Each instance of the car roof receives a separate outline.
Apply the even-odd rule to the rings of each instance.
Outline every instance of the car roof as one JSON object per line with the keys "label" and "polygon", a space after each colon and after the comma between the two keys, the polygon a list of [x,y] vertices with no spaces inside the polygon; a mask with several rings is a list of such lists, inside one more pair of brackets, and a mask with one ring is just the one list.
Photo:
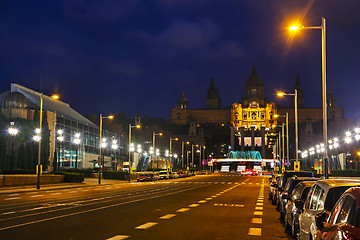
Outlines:
{"label": "car roof", "polygon": [[318,180],[316,184],[320,185],[324,188],[340,187],[342,186],[357,185],[357,183],[360,187],[360,180],[358,179],[328,179],[324,180]]}

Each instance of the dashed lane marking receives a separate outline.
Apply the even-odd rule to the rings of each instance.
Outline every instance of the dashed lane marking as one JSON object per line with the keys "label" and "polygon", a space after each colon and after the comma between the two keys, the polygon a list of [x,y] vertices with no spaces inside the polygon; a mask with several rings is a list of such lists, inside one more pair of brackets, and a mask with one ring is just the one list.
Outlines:
{"label": "dashed lane marking", "polygon": [[214,195],[210,197],[215,198],[218,197],[216,196],[218,195]]}
{"label": "dashed lane marking", "polygon": [[189,208],[182,208],[178,210],[176,211],[178,212],[185,212],[189,210]]}
{"label": "dashed lane marking", "polygon": [[255,207],[255,210],[263,210],[263,207]]}
{"label": "dashed lane marking", "polygon": [[244,205],[238,204],[222,204],[216,203],[212,206],[227,207],[244,207]]}
{"label": "dashed lane marking", "polygon": [[251,222],[251,223],[256,224],[262,224],[262,218],[253,218]]}
{"label": "dashed lane marking", "polygon": [[206,203],[208,201],[204,200],[200,200],[200,201],[197,202],[199,203]]}
{"label": "dashed lane marking", "polygon": [[144,224],[143,224],[135,228],[135,229],[139,229],[142,230],[147,229],[154,226],[158,224],[159,223],[153,222],[149,222]]}
{"label": "dashed lane marking", "polygon": [[7,198],[3,200],[13,200],[20,199],[20,197],[14,197],[12,198]]}
{"label": "dashed lane marking", "polygon": [[45,195],[32,195],[34,196],[29,196],[32,197],[40,197]]}
{"label": "dashed lane marking", "polygon": [[249,228],[249,230],[248,235],[255,236],[261,236],[261,228]]}
{"label": "dashed lane marking", "polygon": [[212,200],[212,198],[207,198],[204,200]]}
{"label": "dashed lane marking", "polygon": [[119,235],[106,239],[109,240],[123,240],[128,238],[131,236],[125,235]]}
{"label": "dashed lane marking", "polygon": [[160,219],[165,219],[166,220],[176,216],[176,214],[169,214],[165,215],[159,218]]}
{"label": "dashed lane marking", "polygon": [[258,202],[257,204],[256,202],[256,205],[261,206],[263,206],[263,203]]}
{"label": "dashed lane marking", "polygon": [[192,204],[187,207],[193,207],[191,208],[199,206],[199,204]]}
{"label": "dashed lane marking", "polygon": [[13,211],[11,212],[6,212],[1,214],[1,215],[5,215],[14,214],[16,212]]}
{"label": "dashed lane marking", "polygon": [[263,215],[263,212],[261,211],[254,211],[254,214],[252,215],[261,216]]}

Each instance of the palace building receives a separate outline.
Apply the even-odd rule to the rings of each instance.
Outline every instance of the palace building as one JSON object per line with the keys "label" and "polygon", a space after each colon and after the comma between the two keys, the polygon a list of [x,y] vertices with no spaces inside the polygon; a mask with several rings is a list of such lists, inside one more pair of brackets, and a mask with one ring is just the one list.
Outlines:
{"label": "palace building", "polygon": [[[281,106],[266,99],[264,85],[262,80],[257,73],[255,65],[251,73],[244,85],[244,94],[240,102],[234,102],[230,107],[222,107],[218,89],[215,85],[213,77],[211,78],[206,100],[207,106],[203,109],[190,109],[183,90],[177,102],[177,106],[170,110],[170,119],[171,123],[181,125],[189,125],[194,122],[199,126],[203,125],[226,126],[230,128],[229,144],[231,150],[250,151],[259,151],[263,158],[272,158],[272,152],[273,136],[279,133],[279,127],[285,122],[285,118],[276,118],[276,115],[286,115],[288,112],[289,120],[289,132],[294,130],[294,97],[292,97],[290,107]],[[321,141],[322,135],[322,125],[318,126],[322,121],[322,108],[306,108],[304,104],[304,91],[301,85],[299,76],[297,76],[294,89],[297,89],[298,97],[298,115],[300,147],[305,147],[311,144],[316,140]],[[328,107],[329,137],[336,132],[336,128],[344,122],[344,117],[343,108],[336,105],[335,99],[329,90],[328,98]],[[290,142],[294,140],[294,134],[290,132]],[[292,144],[291,155],[294,156],[294,144]]]}

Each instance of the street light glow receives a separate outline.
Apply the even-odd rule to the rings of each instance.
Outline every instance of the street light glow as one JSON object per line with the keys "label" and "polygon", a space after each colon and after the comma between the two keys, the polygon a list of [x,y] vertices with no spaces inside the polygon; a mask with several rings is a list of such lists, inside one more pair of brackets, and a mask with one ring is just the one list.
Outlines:
{"label": "street light glow", "polygon": [[291,26],[289,29],[293,31],[299,30],[299,26]]}
{"label": "street light glow", "polygon": [[279,92],[278,91],[277,96],[282,97],[286,94],[283,92]]}
{"label": "street light glow", "polygon": [[59,95],[55,94],[50,97],[54,99],[54,100],[58,100],[59,99]]}

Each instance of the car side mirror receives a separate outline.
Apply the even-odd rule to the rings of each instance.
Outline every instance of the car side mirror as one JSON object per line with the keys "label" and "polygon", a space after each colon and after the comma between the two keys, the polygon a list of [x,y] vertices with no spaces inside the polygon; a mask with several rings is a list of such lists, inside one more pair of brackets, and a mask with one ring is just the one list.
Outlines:
{"label": "car side mirror", "polygon": [[317,228],[321,231],[323,229],[325,221],[326,221],[329,216],[325,211],[324,211],[320,213],[315,216],[315,220]]}
{"label": "car side mirror", "polygon": [[294,203],[296,207],[297,208],[302,212],[304,209],[304,202],[302,200],[298,199],[299,200],[295,200]]}

